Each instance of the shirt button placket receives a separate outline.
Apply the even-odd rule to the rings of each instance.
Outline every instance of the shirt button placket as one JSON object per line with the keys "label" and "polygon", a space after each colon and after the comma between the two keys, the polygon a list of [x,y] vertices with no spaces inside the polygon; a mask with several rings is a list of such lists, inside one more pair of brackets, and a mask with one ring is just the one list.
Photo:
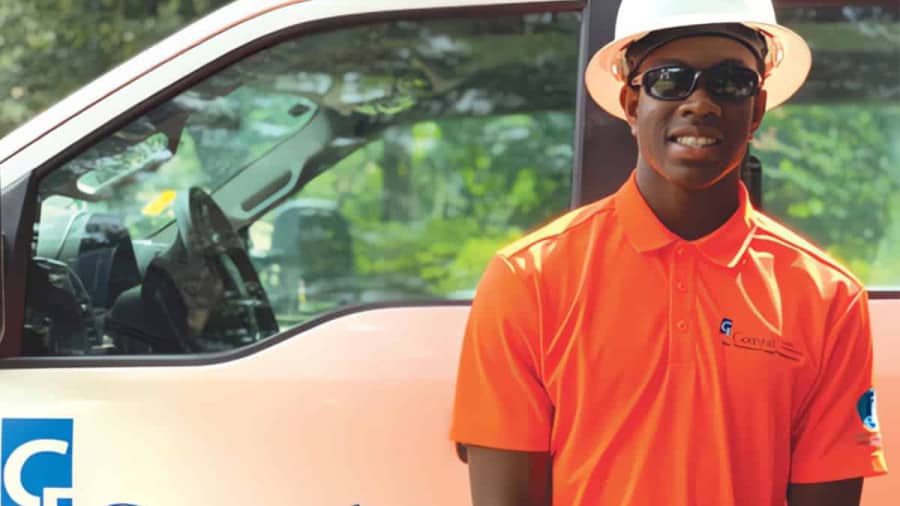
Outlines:
{"label": "shirt button placket", "polygon": [[694,302],[695,297],[694,282],[695,255],[684,245],[677,245],[671,266],[670,291],[670,305],[669,360],[670,364],[679,365],[693,363],[694,347],[693,336],[696,329],[692,329]]}

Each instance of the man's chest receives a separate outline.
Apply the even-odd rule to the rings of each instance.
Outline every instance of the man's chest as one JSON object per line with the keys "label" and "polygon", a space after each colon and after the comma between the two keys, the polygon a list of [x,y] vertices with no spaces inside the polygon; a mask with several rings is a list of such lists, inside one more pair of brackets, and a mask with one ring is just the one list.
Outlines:
{"label": "man's chest", "polygon": [[[814,380],[817,369],[820,339],[816,321],[825,317],[810,312],[793,288],[779,283],[779,275],[765,255],[749,255],[733,268],[712,265],[694,251],[675,248],[669,254],[638,262],[627,258],[585,265],[581,286],[569,288],[568,298],[563,292],[545,329],[544,378],[549,391],[561,405],[592,401],[627,403],[633,396],[651,391],[680,398],[682,385],[689,395],[705,395],[712,391],[725,402],[760,408],[775,405],[792,413]],[[690,376],[690,381],[679,382],[678,378]]]}

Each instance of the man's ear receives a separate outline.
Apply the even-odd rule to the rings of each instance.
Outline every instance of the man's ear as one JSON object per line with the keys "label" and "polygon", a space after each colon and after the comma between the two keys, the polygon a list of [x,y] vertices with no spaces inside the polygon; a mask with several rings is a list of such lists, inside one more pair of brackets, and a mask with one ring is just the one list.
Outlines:
{"label": "man's ear", "polygon": [[639,90],[636,90],[629,86],[625,85],[621,89],[619,98],[621,106],[625,114],[625,118],[630,127],[632,135],[636,136],[637,132],[636,128],[637,118],[637,109],[639,97]]}
{"label": "man's ear", "polygon": [[751,134],[756,132],[763,120],[766,110],[767,98],[767,94],[766,90],[760,90],[754,102],[754,108],[751,126]]}

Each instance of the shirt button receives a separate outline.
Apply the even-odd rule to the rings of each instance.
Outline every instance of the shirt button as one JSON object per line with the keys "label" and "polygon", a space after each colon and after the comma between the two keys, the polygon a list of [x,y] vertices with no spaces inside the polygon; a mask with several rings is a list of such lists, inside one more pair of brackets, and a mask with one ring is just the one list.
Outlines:
{"label": "shirt button", "polygon": [[676,250],[676,254],[679,256],[683,256],[685,252],[685,248],[683,247],[678,247]]}
{"label": "shirt button", "polygon": [[676,289],[681,292],[685,292],[687,291],[687,287],[685,283],[679,280],[676,284]]}
{"label": "shirt button", "polygon": [[688,329],[688,325],[686,321],[682,320],[677,322],[676,326],[678,330],[682,331],[686,331]]}

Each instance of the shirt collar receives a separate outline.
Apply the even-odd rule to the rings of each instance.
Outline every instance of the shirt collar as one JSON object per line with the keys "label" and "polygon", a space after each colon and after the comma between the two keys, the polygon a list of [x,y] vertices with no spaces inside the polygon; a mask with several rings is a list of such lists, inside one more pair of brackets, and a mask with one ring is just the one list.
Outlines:
{"label": "shirt collar", "polygon": [[749,199],[749,193],[742,182],[739,186],[739,206],[735,213],[721,226],[711,233],[695,241],[684,241],[663,225],[646,202],[636,184],[636,170],[631,175],[615,196],[615,207],[629,241],[641,253],[657,250],[676,242],[690,244],[715,263],[730,268],[736,266],[750,242],[754,228],[754,211]]}

